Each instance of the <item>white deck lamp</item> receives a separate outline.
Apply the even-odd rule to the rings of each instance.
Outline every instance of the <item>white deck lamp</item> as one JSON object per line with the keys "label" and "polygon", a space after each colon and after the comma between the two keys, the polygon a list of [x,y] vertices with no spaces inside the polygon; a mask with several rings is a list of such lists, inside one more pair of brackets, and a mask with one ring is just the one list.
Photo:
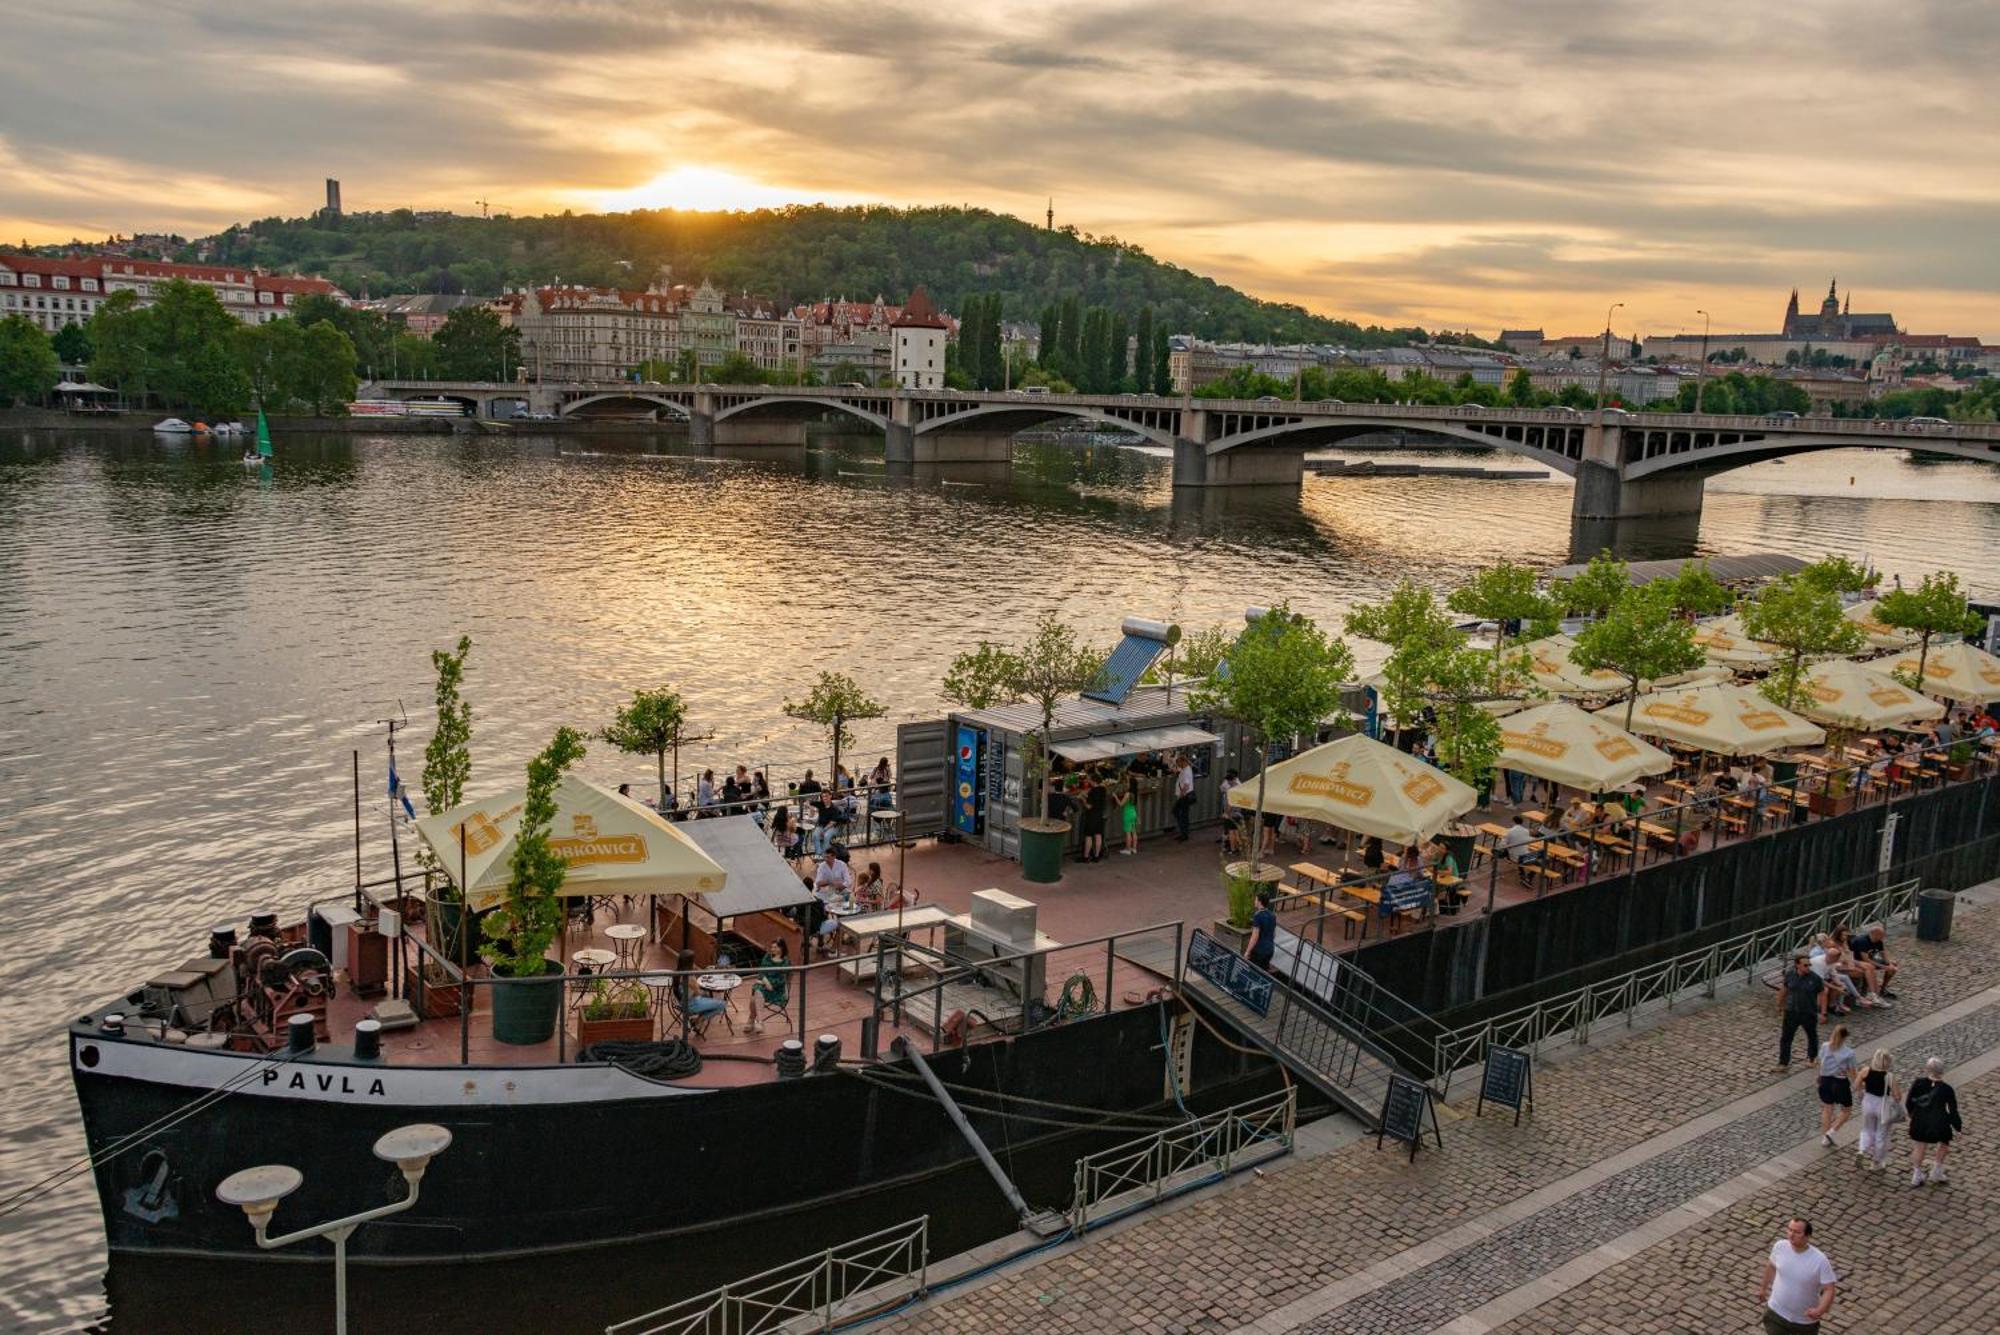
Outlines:
{"label": "white deck lamp", "polygon": [[272,1250],[313,1237],[330,1237],[334,1242],[336,1290],[336,1333],[345,1335],[347,1328],[346,1242],[359,1225],[412,1209],[418,1201],[420,1184],[430,1161],[452,1144],[452,1133],[443,1126],[425,1123],[402,1126],[381,1135],[372,1148],[377,1158],[397,1164],[409,1188],[405,1199],[273,1238],[267,1231],[278,1204],[303,1183],[303,1174],[291,1165],[269,1164],[243,1169],[224,1179],[215,1190],[218,1201],[242,1208],[253,1227],[259,1249]]}

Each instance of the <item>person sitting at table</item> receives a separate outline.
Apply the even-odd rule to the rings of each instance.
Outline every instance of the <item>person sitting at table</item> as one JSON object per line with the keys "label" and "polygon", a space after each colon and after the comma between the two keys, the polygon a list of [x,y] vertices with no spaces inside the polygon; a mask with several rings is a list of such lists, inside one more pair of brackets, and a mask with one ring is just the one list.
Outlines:
{"label": "person sitting at table", "polygon": [[1403,849],[1398,859],[1397,874],[1407,874],[1420,873],[1423,869],[1423,856],[1417,844],[1410,844]]}
{"label": "person sitting at table", "polygon": [[725,778],[720,793],[720,799],[723,809],[729,814],[736,814],[739,804],[746,795],[744,789],[739,785],[735,776],[731,775]]}
{"label": "person sitting at table", "polygon": [[1379,837],[1371,835],[1365,840],[1362,853],[1362,862],[1366,872],[1372,875],[1382,869],[1385,860],[1383,842]]}
{"label": "person sitting at table", "polygon": [[2000,726],[1984,705],[1974,710],[1967,722],[1968,733],[1974,737],[1983,738],[1993,736],[2000,732]]}
{"label": "person sitting at table", "polygon": [[879,863],[870,861],[855,882],[853,893],[856,901],[870,908],[880,908],[884,893],[884,877]]}
{"label": "person sitting at table", "polygon": [[841,860],[831,847],[823,851],[821,864],[816,868],[812,887],[815,894],[823,900],[844,901],[850,898],[853,884],[851,871],[847,863]]}
{"label": "person sitting at table", "polygon": [[758,770],[753,776],[750,795],[753,801],[763,804],[769,804],[771,793],[766,775],[763,770]]}
{"label": "person sitting at table", "polygon": [[1958,738],[1958,730],[1949,711],[1945,716],[1939,719],[1933,728],[1932,738],[1933,744],[1939,747],[1947,747]]}
{"label": "person sitting at table", "polygon": [[1502,854],[1518,865],[1523,866],[1539,863],[1545,860],[1545,850],[1537,841],[1536,836],[1517,815],[1514,822],[1506,831],[1502,843]]}
{"label": "person sitting at table", "polygon": [[815,854],[823,853],[846,826],[846,812],[839,802],[829,793],[823,791],[815,795],[813,806],[815,817],[815,825],[813,833],[813,846]]}
{"label": "person sitting at table", "polygon": [[1561,831],[1573,844],[1581,841],[1582,832],[1593,823],[1595,812],[1588,802],[1579,794],[1573,797],[1560,818],[1559,826]]}
{"label": "person sitting at table", "polygon": [[892,782],[893,778],[889,757],[882,756],[869,774],[867,780],[870,790],[868,802],[871,811],[891,808],[893,804]]}
{"label": "person sitting at table", "polygon": [[686,975],[680,975],[675,978],[674,987],[680,1006],[690,1023],[690,1027],[698,1032],[704,1031],[715,1015],[725,1012],[727,1004],[724,999],[692,992],[689,985],[690,981]]}
{"label": "person sitting at table", "polygon": [[1704,772],[1698,778],[1690,799],[1700,815],[1705,819],[1711,816],[1718,810],[1720,801],[1720,789],[1717,777],[1713,772]]}
{"label": "person sitting at table", "polygon": [[716,787],[713,769],[705,769],[698,779],[695,803],[698,817],[714,814],[710,811],[716,800]]}
{"label": "person sitting at table", "polygon": [[1646,807],[1646,797],[1642,788],[1634,787],[1623,791],[1619,802],[1628,816],[1637,817],[1644,814]]}
{"label": "person sitting at table", "polygon": [[758,1002],[762,1002],[767,1010],[784,1015],[788,1009],[789,975],[785,970],[790,963],[788,947],[784,937],[777,937],[766,949],[759,962],[759,976],[750,983],[748,1009],[749,1024],[754,1029],[759,1023]]}

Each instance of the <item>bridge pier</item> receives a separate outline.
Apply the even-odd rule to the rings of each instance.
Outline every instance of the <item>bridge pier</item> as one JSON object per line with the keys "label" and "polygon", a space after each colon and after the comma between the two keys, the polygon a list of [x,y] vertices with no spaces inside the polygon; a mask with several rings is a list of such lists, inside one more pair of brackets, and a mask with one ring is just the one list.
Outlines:
{"label": "bridge pier", "polygon": [[1174,487],[1201,487],[1301,485],[1303,476],[1303,449],[1261,444],[1211,455],[1201,442],[1179,437],[1174,444],[1173,482]]}
{"label": "bridge pier", "polygon": [[706,443],[716,446],[777,446],[801,448],[806,444],[806,423],[802,421],[762,421],[733,419],[710,423],[711,439]]}
{"label": "bridge pier", "polygon": [[1704,476],[1691,468],[1634,481],[1625,479],[1616,466],[1587,459],[1579,462],[1575,483],[1572,514],[1574,520],[1614,520],[1700,514],[1703,508]]}

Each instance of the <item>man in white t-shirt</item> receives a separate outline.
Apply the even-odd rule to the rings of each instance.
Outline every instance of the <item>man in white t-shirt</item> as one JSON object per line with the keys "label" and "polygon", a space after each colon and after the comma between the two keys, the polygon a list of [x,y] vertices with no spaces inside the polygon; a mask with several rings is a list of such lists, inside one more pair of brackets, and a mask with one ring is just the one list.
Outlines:
{"label": "man in white t-shirt", "polygon": [[1177,830],[1176,839],[1181,842],[1187,842],[1190,836],[1190,818],[1195,799],[1195,775],[1192,760],[1185,752],[1178,759],[1175,786],[1175,796],[1172,808]]}
{"label": "man in white t-shirt", "polygon": [[840,859],[835,851],[829,847],[824,853],[822,862],[815,872],[813,889],[822,899],[845,900],[850,896],[852,884],[851,874],[848,864]]}
{"label": "man in white t-shirt", "polygon": [[1763,1326],[1770,1335],[1810,1335],[1820,1329],[1820,1323],[1834,1304],[1837,1277],[1827,1257],[1811,1243],[1812,1225],[1801,1217],[1789,1220],[1784,1235],[1774,1243],[1765,1265],[1757,1299],[1764,1304]]}

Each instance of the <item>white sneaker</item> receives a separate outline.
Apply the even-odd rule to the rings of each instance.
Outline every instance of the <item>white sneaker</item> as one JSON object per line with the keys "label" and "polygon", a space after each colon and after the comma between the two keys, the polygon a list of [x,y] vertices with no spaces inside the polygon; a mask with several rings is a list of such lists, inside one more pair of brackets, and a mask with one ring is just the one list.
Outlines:
{"label": "white sneaker", "polygon": [[1928,1182],[1935,1184],[1941,1184],[1949,1181],[1944,1166],[1940,1164],[1933,1164],[1928,1171]]}
{"label": "white sneaker", "polygon": [[1910,1182],[1911,1187],[1921,1187],[1925,1181],[1924,1175],[1921,1170],[1913,1169]]}
{"label": "white sneaker", "polygon": [[1831,1132],[1822,1133],[1821,1142],[1822,1146],[1826,1148],[1832,1148],[1834,1144],[1834,1138]]}

